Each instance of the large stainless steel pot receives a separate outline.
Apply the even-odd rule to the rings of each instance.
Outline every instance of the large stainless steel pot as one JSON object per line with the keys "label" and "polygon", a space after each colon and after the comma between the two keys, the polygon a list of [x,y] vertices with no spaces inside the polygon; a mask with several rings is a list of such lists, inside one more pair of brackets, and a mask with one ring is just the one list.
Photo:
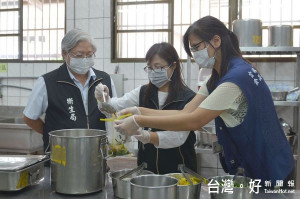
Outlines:
{"label": "large stainless steel pot", "polygon": [[94,192],[101,190],[105,187],[106,169],[107,166],[105,157],[108,149],[106,133],[105,131],[90,129],[68,129],[64,130],[53,131],[49,133],[50,137],[49,143],[51,150],[51,187],[57,192],[67,194],[84,194]]}
{"label": "large stainless steel pot", "polygon": [[288,25],[282,25],[276,26],[270,26],[269,29],[269,46],[293,46],[293,31],[292,26]]}
{"label": "large stainless steel pot", "polygon": [[121,180],[119,177],[128,172],[132,170],[130,169],[124,169],[116,171],[110,173],[110,177],[112,178],[112,183],[114,194],[116,197],[120,198],[129,199],[131,198],[130,189],[130,182],[131,178],[141,175],[153,174],[151,171],[143,170],[141,172],[135,173],[128,177]]}
{"label": "large stainless steel pot", "polygon": [[261,20],[255,19],[247,19],[249,20],[242,19],[238,19],[233,21],[233,31],[237,36],[239,40],[239,45],[242,47],[258,47],[262,46],[262,24]]}
{"label": "large stainless steel pot", "polygon": [[161,175],[142,175],[144,176],[139,176],[131,179],[130,181],[131,187],[131,199],[176,199],[177,197],[177,186],[178,180],[175,178],[167,176]]}

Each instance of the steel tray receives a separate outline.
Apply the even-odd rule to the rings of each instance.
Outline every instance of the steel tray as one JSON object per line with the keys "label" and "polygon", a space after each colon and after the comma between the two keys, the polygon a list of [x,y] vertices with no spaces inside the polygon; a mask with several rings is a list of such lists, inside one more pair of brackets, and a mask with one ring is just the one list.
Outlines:
{"label": "steel tray", "polygon": [[15,191],[20,190],[26,187],[37,183],[44,179],[44,162],[49,159],[47,156],[43,155],[0,155],[0,191]]}

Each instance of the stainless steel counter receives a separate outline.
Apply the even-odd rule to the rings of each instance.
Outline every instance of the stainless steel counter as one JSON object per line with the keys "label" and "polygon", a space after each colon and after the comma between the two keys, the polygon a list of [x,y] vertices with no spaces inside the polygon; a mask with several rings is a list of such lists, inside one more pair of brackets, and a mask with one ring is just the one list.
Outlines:
{"label": "stainless steel counter", "polygon": [[[84,195],[71,195],[59,194],[51,190],[50,183],[50,171],[49,167],[46,167],[45,172],[45,176],[44,180],[37,185],[32,186],[16,192],[0,192],[0,199],[57,199],[69,199],[74,198],[89,199],[109,199],[114,198],[113,193],[111,182],[111,178],[107,177],[106,184],[106,188],[100,192]],[[300,191],[298,191],[294,194],[266,194],[260,193],[258,194],[254,194],[254,199],[300,199]],[[208,187],[203,185],[201,191],[200,199],[206,199],[210,198],[208,191]]]}

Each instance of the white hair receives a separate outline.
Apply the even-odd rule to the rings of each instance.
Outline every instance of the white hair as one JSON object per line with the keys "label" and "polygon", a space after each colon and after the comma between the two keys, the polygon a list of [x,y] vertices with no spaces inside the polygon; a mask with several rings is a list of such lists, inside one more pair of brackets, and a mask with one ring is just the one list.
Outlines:
{"label": "white hair", "polygon": [[92,38],[88,33],[83,31],[84,30],[78,29],[77,28],[69,31],[67,33],[62,40],[61,45],[61,50],[67,52],[65,53],[69,53],[79,42],[84,41],[89,41],[91,44],[94,50],[95,53],[97,49],[95,44]]}

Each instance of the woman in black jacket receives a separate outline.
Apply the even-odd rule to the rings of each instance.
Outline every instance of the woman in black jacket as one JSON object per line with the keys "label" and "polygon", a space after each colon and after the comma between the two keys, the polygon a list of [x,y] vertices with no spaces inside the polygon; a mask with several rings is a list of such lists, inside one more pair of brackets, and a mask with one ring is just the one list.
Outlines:
{"label": "woman in black jacket", "polygon": [[[128,107],[137,106],[154,109],[167,110],[182,110],[194,97],[195,93],[187,87],[182,79],[182,75],[181,66],[178,55],[174,47],[168,43],[156,43],[147,51],[146,58],[147,66],[143,69],[148,73],[149,83],[139,87],[119,98],[110,98],[108,94],[110,90],[104,85],[98,85],[95,90],[95,96],[99,102],[99,108],[103,100],[103,91],[107,101],[118,110],[121,110]],[[135,137],[139,140],[138,165],[143,162],[147,162],[147,169],[158,174],[162,174],[178,172],[178,164],[184,164],[189,168],[196,171],[196,156],[194,147],[195,141],[195,135],[193,131],[182,131],[178,132],[170,131],[165,131],[158,129],[151,129],[146,127],[140,129]]]}

